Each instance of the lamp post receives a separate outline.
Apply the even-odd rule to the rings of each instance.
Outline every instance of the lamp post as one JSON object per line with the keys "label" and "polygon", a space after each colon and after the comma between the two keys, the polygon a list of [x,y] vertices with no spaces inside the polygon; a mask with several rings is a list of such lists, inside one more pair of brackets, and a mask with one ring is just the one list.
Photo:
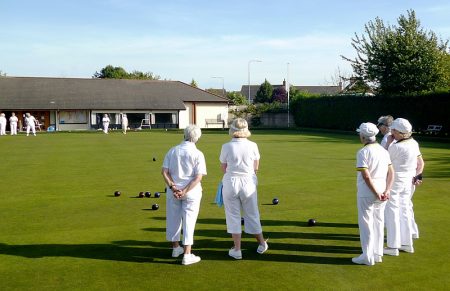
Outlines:
{"label": "lamp post", "polygon": [[289,109],[290,103],[290,91],[289,74],[289,66],[290,64],[291,63],[287,62],[287,81],[286,85],[287,99],[287,123],[288,129],[290,126],[290,107]]}
{"label": "lamp post", "polygon": [[248,63],[248,100],[250,104],[251,101],[251,97],[250,93],[251,95],[250,84],[250,64],[253,62],[261,62],[263,61],[256,59],[252,59],[254,60],[249,60]]}
{"label": "lamp post", "polygon": [[225,96],[224,81],[224,77],[214,76],[210,78],[222,79],[222,92],[224,98]]}

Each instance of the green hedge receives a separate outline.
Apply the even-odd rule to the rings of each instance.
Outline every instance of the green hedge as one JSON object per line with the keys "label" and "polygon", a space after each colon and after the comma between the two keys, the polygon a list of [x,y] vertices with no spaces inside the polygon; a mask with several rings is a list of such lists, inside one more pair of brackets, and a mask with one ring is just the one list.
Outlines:
{"label": "green hedge", "polygon": [[395,118],[400,117],[408,119],[411,123],[415,132],[422,132],[431,124],[437,124],[443,126],[441,134],[450,133],[450,92],[446,93],[440,93],[411,96],[333,96],[320,97],[299,98],[292,101],[291,106],[296,125],[300,127],[305,127],[346,130],[353,130],[358,127],[361,122],[377,122],[378,117],[389,114]]}

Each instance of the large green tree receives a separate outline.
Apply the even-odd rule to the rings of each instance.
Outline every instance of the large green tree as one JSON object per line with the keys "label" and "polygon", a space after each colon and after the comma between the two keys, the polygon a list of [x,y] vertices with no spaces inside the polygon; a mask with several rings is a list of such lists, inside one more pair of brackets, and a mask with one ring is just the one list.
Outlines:
{"label": "large green tree", "polygon": [[248,101],[246,97],[239,92],[229,92],[227,95],[227,97],[232,104],[235,105],[247,105],[248,103]]}
{"label": "large green tree", "polygon": [[386,25],[379,17],[365,25],[365,34],[359,35],[355,33],[355,38],[352,39],[352,45],[357,53],[357,58],[351,59],[341,56],[350,63],[357,78],[372,84],[377,92],[381,94],[401,94],[425,91],[432,91],[445,85],[446,74],[445,67],[445,59],[448,55],[447,48],[448,41],[442,41],[431,31],[426,31],[422,28],[413,10],[408,10],[407,16],[401,15],[398,19],[398,26]]}
{"label": "large green tree", "polygon": [[95,72],[93,76],[93,78],[116,79],[128,79],[151,80],[159,80],[160,78],[161,77],[150,72],[133,71],[134,72],[128,73],[124,68],[120,67],[115,67],[111,65],[109,65],[104,68],[99,71],[101,72]]}
{"label": "large green tree", "polygon": [[257,92],[254,101],[256,103],[270,103],[272,100],[273,90],[273,86],[265,79],[264,83],[261,84],[260,87]]}

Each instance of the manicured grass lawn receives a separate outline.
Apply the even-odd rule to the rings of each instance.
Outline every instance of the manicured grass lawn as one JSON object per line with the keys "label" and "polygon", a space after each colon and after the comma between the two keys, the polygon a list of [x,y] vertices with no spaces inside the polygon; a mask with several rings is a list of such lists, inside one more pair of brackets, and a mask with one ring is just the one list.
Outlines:
{"label": "manicured grass lawn", "polygon": [[[351,290],[444,290],[450,287],[449,207],[450,203],[450,145],[441,143],[420,142],[426,164],[424,183],[416,192],[414,198],[415,212],[421,236],[415,243],[416,254],[403,253],[398,257],[384,257],[383,263],[370,267],[354,265],[350,259],[361,252],[357,223],[355,154],[361,146],[357,136],[293,131],[254,131],[251,139],[258,143],[262,157],[259,175],[259,203],[265,236],[270,238],[268,253],[258,256],[254,239],[244,234],[242,262],[228,258],[227,252],[232,243],[225,227],[224,211],[213,203],[217,184],[221,177],[218,158],[222,144],[230,140],[226,131],[205,131],[198,145],[207,158],[208,175],[203,180],[204,193],[195,238],[194,252],[202,257],[201,263],[183,267],[179,260],[172,259],[169,243],[165,241],[165,194],[160,198],[135,198],[140,191],[163,191],[164,186],[160,171],[163,158],[168,149],[182,141],[181,131],[154,131],[127,134],[75,133],[40,134],[36,137],[16,136],[0,137],[1,173],[0,184],[0,290]],[[316,227],[307,227],[308,218],[315,218],[318,223]],[[279,206],[270,205],[274,196],[280,199]],[[158,211],[150,210],[153,203],[161,205]],[[113,197],[114,190],[122,191],[122,197]]]}

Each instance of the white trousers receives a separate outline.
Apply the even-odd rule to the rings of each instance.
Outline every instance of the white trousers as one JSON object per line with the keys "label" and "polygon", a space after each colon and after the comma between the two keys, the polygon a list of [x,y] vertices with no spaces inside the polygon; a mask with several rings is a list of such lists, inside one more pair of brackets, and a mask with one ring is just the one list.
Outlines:
{"label": "white trousers", "polygon": [[370,264],[374,263],[375,256],[383,256],[384,230],[384,211],[386,203],[378,200],[374,197],[357,197],[358,219],[358,223],[359,227],[362,252],[362,256],[366,262]]}
{"label": "white trousers", "polygon": [[415,220],[415,216],[414,214],[412,198],[414,194],[416,186],[412,185],[411,192],[410,205],[411,203],[410,209],[411,207],[412,223],[412,232],[413,238],[418,238],[419,236],[419,231],[418,226]]}
{"label": "white trousers", "polygon": [[253,234],[257,234],[262,233],[262,229],[261,225],[257,199],[257,179],[256,175],[250,176],[231,176],[226,174],[223,178],[223,185],[222,192],[225,211],[226,216],[227,232],[233,234],[238,234],[242,233],[241,218],[241,209],[242,209],[244,220],[244,228],[246,233]]}
{"label": "white trousers", "polygon": [[10,134],[13,135],[17,135],[17,123],[10,123]]}
{"label": "white trousers", "polygon": [[167,188],[166,203],[166,240],[173,242],[180,241],[181,231],[183,232],[183,245],[193,245],[194,232],[197,219],[199,212],[202,195],[201,190],[192,190],[187,194],[185,199],[179,200],[174,197],[171,189]]}
{"label": "white trousers", "polygon": [[108,133],[109,125],[110,124],[106,122],[104,123],[103,124],[103,131],[104,133]]}
{"label": "white trousers", "polygon": [[6,135],[6,124],[1,124],[0,127],[0,135]]}
{"label": "white trousers", "polygon": [[34,135],[36,134],[36,130],[34,125],[27,125],[26,130],[28,136],[30,132],[30,129],[33,134]]}

